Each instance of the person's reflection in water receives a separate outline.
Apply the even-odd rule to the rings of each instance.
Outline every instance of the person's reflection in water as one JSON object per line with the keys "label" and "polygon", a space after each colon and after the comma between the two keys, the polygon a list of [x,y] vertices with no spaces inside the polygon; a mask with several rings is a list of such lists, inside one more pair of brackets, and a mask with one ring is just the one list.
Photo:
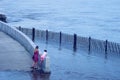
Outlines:
{"label": "person's reflection in water", "polygon": [[51,80],[49,79],[50,75],[51,74],[44,74],[43,72],[36,70],[32,70],[31,73],[32,80]]}

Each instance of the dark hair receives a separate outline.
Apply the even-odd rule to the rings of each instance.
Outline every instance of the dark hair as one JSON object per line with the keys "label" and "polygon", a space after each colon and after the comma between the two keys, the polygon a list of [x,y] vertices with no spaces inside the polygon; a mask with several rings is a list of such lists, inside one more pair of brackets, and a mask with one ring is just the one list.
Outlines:
{"label": "dark hair", "polygon": [[40,47],[36,46],[36,50],[37,49]]}
{"label": "dark hair", "polygon": [[44,52],[47,52],[47,50],[44,50]]}

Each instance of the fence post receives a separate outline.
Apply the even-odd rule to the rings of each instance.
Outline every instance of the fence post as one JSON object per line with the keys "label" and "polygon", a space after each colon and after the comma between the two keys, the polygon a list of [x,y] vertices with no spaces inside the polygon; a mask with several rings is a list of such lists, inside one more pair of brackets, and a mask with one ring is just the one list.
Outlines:
{"label": "fence post", "polygon": [[35,28],[33,28],[32,31],[32,40],[34,43],[35,35]]}
{"label": "fence post", "polygon": [[19,30],[21,31],[21,26],[19,26]]}
{"label": "fence post", "polygon": [[107,48],[108,44],[108,40],[106,40],[105,43],[105,54],[107,54],[107,50],[109,50]]}
{"label": "fence post", "polygon": [[61,46],[62,34],[60,31],[59,43],[60,45]]}
{"label": "fence post", "polygon": [[46,43],[48,43],[48,30],[46,30]]}
{"label": "fence post", "polygon": [[91,49],[91,37],[89,37],[89,44],[88,48],[89,46],[88,50],[90,53]]}
{"label": "fence post", "polygon": [[76,51],[77,47],[77,36],[78,35],[74,34],[74,39],[73,46],[73,50]]}

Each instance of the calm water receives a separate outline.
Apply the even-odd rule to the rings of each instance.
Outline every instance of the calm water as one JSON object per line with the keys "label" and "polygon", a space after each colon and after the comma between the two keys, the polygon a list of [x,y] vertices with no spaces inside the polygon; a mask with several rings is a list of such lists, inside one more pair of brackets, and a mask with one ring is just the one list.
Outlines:
{"label": "calm water", "polygon": [[0,12],[5,13],[8,17],[8,21],[10,25],[17,26],[28,27],[30,28],[34,27],[40,29],[47,29],[53,31],[58,31],[56,32],[62,31],[70,34],[77,33],[78,35],[85,36],[92,36],[93,38],[102,39],[104,40],[107,39],[111,41],[119,42],[120,38],[120,15],[120,1],[118,0],[108,0],[110,1],[102,0],[33,0],[16,0],[18,1],[10,0],[0,0]]}

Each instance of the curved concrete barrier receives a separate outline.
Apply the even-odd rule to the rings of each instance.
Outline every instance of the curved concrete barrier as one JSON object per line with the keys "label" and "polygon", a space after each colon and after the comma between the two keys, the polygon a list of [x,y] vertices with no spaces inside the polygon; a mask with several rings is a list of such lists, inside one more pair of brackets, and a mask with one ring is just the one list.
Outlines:
{"label": "curved concrete barrier", "polygon": [[7,24],[0,21],[0,30],[7,34],[16,40],[22,45],[23,45],[28,52],[32,55],[33,55],[33,52],[36,45],[31,41],[33,40],[31,40],[23,33],[18,30],[14,27],[12,27],[8,25]]}
{"label": "curved concrete barrier", "polygon": [[[16,40],[22,45],[23,45],[28,52],[29,52],[32,56],[34,52],[34,48],[37,46],[32,42],[33,41],[29,38],[23,33],[14,27],[12,27],[8,25],[7,24],[0,21],[0,30],[5,33],[7,34]],[[43,64],[44,68],[43,66],[42,68],[45,73],[50,73],[50,66],[49,57],[46,57],[45,61],[44,62],[44,66]]]}

